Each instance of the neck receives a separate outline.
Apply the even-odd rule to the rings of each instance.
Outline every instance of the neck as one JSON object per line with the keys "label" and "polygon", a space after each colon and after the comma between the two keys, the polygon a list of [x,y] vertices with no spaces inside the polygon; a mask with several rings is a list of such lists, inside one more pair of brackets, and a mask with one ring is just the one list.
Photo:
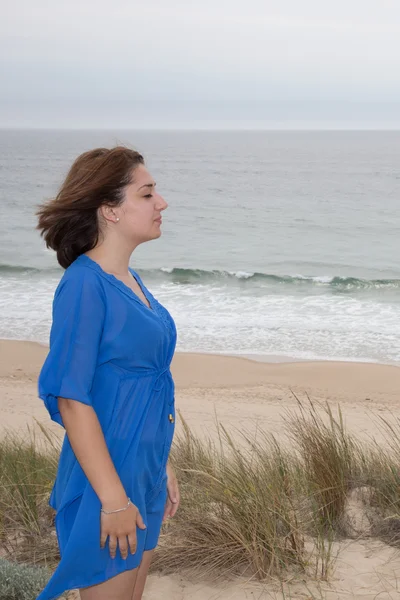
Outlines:
{"label": "neck", "polygon": [[115,244],[115,239],[113,244],[107,243],[107,240],[105,240],[87,253],[88,256],[100,264],[103,270],[111,274],[123,276],[129,273],[128,269],[131,256],[135,248],[130,247],[123,243]]}

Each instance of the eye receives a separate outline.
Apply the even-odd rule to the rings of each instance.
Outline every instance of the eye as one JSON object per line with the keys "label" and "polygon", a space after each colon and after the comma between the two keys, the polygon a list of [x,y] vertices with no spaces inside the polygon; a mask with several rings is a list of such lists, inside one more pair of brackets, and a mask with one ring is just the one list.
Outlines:
{"label": "eye", "polygon": [[143,197],[145,198],[152,198],[153,195],[152,194],[148,194]]}

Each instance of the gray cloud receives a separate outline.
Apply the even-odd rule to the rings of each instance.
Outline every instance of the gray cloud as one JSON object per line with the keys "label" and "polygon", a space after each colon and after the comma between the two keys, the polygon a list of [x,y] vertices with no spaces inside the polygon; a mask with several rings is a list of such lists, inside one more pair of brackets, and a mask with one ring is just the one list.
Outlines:
{"label": "gray cloud", "polygon": [[338,0],[335,4],[312,0],[283,0],[279,2],[204,0],[200,3],[192,0],[152,0],[136,5],[130,1],[74,0],[62,4],[43,0],[16,0],[10,5],[1,0],[3,17],[0,26],[0,126],[144,127],[221,125],[310,126],[400,126],[400,2],[385,0]]}

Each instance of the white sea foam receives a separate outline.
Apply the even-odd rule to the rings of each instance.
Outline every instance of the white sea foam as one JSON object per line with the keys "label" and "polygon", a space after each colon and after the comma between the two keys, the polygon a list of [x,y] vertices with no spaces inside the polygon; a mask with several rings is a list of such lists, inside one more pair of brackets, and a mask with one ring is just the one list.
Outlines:
{"label": "white sea foam", "polygon": [[[152,292],[171,312],[175,319],[178,330],[178,350],[246,354],[278,354],[300,358],[362,360],[371,360],[393,362],[400,361],[400,304],[380,301],[379,293],[372,297],[325,293],[310,294],[308,289],[302,290],[295,286],[289,290],[276,286],[275,293],[251,287],[239,288],[230,284],[212,283],[200,283],[177,286],[170,281],[148,283]],[[0,277],[0,337],[35,340],[47,343],[51,320],[51,304],[58,277],[40,278],[36,276],[29,277],[25,276]]]}
{"label": "white sea foam", "polygon": [[236,271],[231,272],[230,270],[229,275],[230,275],[235,277],[239,279],[249,279],[253,277],[255,273],[243,271],[239,271],[235,272]]}
{"label": "white sea foam", "polygon": [[329,284],[333,282],[334,278],[334,277],[328,275],[316,276],[307,276],[300,274],[296,274],[291,276],[292,278],[302,280],[308,281],[312,281],[316,283]]}

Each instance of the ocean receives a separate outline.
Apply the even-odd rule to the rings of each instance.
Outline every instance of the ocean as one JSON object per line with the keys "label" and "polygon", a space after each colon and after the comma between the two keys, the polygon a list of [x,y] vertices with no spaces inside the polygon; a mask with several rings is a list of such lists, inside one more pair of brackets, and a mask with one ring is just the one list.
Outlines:
{"label": "ocean", "polygon": [[150,291],[171,311],[178,328],[178,350],[251,356],[266,360],[316,359],[400,363],[400,132],[210,131],[0,131],[0,338],[48,341],[53,293],[62,274],[53,251],[47,250],[36,229],[36,205],[53,196],[76,155],[95,146],[124,143],[142,152],[162,194],[170,205],[163,215],[162,238],[140,246],[132,257],[132,266],[139,271]]}

